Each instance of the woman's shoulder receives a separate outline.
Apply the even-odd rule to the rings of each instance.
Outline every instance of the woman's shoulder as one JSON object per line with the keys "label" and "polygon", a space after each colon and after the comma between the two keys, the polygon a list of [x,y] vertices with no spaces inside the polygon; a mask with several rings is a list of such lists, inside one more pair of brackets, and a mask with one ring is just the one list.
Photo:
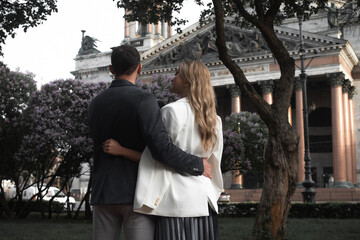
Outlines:
{"label": "woman's shoulder", "polygon": [[182,98],[174,102],[168,104],[164,106],[161,110],[162,111],[172,111],[181,112],[185,110],[190,107],[188,100],[186,98]]}
{"label": "woman's shoulder", "polygon": [[221,127],[222,123],[222,120],[220,116],[218,115],[216,115],[218,122],[218,123]]}
{"label": "woman's shoulder", "polygon": [[171,119],[180,123],[181,122],[183,122],[187,120],[191,113],[191,109],[189,104],[187,100],[183,98],[175,102],[165,105],[161,110],[162,115],[165,120],[167,119]]}

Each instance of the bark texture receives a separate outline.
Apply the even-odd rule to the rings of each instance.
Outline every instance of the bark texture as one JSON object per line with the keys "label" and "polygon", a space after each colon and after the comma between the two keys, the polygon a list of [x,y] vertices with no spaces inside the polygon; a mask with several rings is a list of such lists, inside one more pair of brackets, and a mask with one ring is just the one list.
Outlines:
{"label": "bark texture", "polygon": [[285,129],[281,129],[281,123],[278,128],[271,131],[267,146],[266,145],[265,156],[264,183],[263,191],[257,213],[253,230],[253,235],[255,239],[285,239],[286,235],[286,223],[290,205],[290,199],[296,189],[297,173],[297,149],[298,137],[294,134],[292,129]]}

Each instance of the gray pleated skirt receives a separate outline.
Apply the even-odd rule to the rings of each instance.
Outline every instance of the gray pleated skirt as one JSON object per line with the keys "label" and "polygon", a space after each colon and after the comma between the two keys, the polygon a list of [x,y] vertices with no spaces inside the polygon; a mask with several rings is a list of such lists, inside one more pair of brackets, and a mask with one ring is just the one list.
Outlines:
{"label": "gray pleated skirt", "polygon": [[219,240],[218,227],[217,214],[209,207],[210,216],[198,217],[165,217],[157,216],[155,222],[156,222],[155,226],[156,240]]}

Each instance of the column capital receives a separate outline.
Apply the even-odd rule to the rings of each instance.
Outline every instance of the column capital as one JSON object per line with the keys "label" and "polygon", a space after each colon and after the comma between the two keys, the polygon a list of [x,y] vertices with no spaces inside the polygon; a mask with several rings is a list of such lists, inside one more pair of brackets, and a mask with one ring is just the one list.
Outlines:
{"label": "column capital", "polygon": [[259,81],[258,84],[259,84],[262,91],[262,94],[272,93],[273,91],[274,81],[272,80],[269,80],[265,81]]}
{"label": "column capital", "polygon": [[354,86],[350,86],[349,88],[348,95],[349,99],[352,99],[353,97],[356,93],[356,87]]}
{"label": "column capital", "polygon": [[344,73],[340,72],[336,73],[327,73],[326,75],[330,82],[330,85],[331,87],[336,86],[342,86],[342,82],[344,81],[345,77]]}
{"label": "column capital", "polygon": [[342,92],[345,93],[349,93],[350,87],[351,87],[351,83],[350,80],[346,79],[342,82]]}
{"label": "column capital", "polygon": [[240,86],[235,85],[237,84],[232,84],[230,85],[226,85],[226,87],[230,92],[231,93],[231,97],[236,97],[241,96],[241,91],[239,87]]}
{"label": "column capital", "polygon": [[300,77],[295,77],[295,82],[294,87],[296,91],[298,90],[302,90],[302,83]]}

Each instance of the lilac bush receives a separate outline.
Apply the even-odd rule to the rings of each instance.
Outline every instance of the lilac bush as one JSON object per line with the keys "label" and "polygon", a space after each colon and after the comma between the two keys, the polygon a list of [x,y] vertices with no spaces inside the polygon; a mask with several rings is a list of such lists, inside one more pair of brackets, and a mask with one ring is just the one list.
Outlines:
{"label": "lilac bush", "polygon": [[137,82],[137,85],[143,89],[153,94],[154,94],[158,101],[159,106],[162,107],[167,104],[175,101],[179,99],[178,95],[171,92],[172,82],[173,76],[164,75],[160,74],[154,74],[151,83],[147,83]]}
{"label": "lilac bush", "polygon": [[0,181],[3,179],[10,179],[17,182],[24,166],[25,165],[20,162],[15,161],[13,157],[18,150],[22,138],[27,130],[24,125],[25,120],[23,112],[28,108],[28,101],[32,93],[36,91],[36,83],[34,79],[34,75],[30,73],[22,73],[18,71],[12,71],[4,64],[0,61]]}
{"label": "lilac bush", "polygon": [[[57,80],[44,85],[41,89],[33,93],[29,101],[29,106],[26,112],[28,117],[27,128],[31,131],[23,139],[20,149],[16,155],[16,159],[30,163],[33,168],[31,172],[38,182],[43,182],[46,180],[52,183],[57,175],[66,180],[79,174],[81,163],[90,162],[92,154],[92,141],[88,131],[87,116],[88,104],[93,97],[108,87],[108,83],[86,83],[76,80],[68,79],[66,80]],[[54,164],[57,164],[56,172],[53,172]],[[61,158],[60,162],[56,161]]]}
{"label": "lilac bush", "polygon": [[232,113],[230,116],[226,117],[223,127],[224,148],[221,166],[223,172],[231,170],[239,170],[241,174],[245,173],[252,170],[263,170],[263,155],[268,136],[268,131],[265,124],[256,113],[244,112],[239,113]]}
{"label": "lilac bush", "polygon": [[[34,79],[34,75],[30,73],[22,73],[18,71],[12,71],[4,64],[0,61],[0,182],[5,179],[14,181],[17,187],[19,185],[20,179],[27,168],[26,164],[23,162],[14,160],[14,155],[18,150],[22,139],[27,130],[24,124],[26,120],[23,113],[27,110],[29,97],[36,89],[36,83]],[[0,208],[4,210],[9,218],[14,214],[5,201],[1,200],[0,203]],[[0,198],[4,200],[4,189],[0,186]]]}

